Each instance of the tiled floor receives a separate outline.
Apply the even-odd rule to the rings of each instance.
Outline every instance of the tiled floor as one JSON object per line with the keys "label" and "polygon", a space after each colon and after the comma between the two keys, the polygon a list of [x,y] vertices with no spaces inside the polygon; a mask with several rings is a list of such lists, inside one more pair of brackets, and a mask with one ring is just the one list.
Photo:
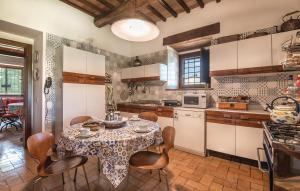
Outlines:
{"label": "tiled floor", "polygon": [[[267,176],[263,174],[256,168],[234,162],[232,162],[214,157],[202,157],[175,150],[170,150],[170,157],[171,160],[167,170],[169,179],[170,190],[187,191],[201,190],[222,191],[232,191],[236,190],[245,191],[260,191],[267,190],[268,181]],[[0,139],[0,190],[3,191],[32,190],[31,180],[36,176],[36,163],[27,153],[16,139],[11,138],[10,140],[4,139]],[[166,182],[163,176],[162,184],[158,180],[158,173],[154,171],[151,175],[148,171],[139,171],[132,169],[128,181],[124,181],[117,190],[148,190],[155,191],[166,190]],[[50,177],[42,180],[37,186],[37,190],[49,190],[53,191],[66,190],[87,190],[86,183],[84,179],[82,169],[80,169],[76,185],[72,182],[71,178],[74,174],[73,170],[69,172],[65,173],[65,177],[66,185],[62,186],[61,176]],[[103,175],[99,176],[96,166],[98,161],[94,158],[90,158],[86,167],[90,184],[91,190],[112,190],[110,185]]]}

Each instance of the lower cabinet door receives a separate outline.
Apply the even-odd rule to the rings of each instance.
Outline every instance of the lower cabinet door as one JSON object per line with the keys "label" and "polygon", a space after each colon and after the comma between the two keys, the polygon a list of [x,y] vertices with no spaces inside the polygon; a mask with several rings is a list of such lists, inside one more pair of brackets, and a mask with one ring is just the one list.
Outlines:
{"label": "lower cabinet door", "polygon": [[[257,128],[240,126],[236,126],[236,155],[242,157],[257,160],[257,148],[259,147],[263,147],[263,129],[261,128]],[[263,154],[262,156],[262,160],[264,160]]]}
{"label": "lower cabinet door", "polygon": [[162,117],[158,117],[158,121],[157,121],[162,130],[167,126],[174,126],[173,119],[174,118]]}
{"label": "lower cabinet door", "polygon": [[236,155],[235,144],[235,140],[236,136],[235,131],[236,128],[235,125],[230,125],[222,124],[207,122],[207,148],[210,150],[216,151],[232,155]]}

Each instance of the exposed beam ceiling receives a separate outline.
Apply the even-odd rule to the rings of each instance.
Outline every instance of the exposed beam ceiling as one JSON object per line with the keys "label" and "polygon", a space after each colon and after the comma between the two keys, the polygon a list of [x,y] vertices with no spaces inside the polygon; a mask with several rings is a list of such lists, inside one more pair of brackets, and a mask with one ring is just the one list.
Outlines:
{"label": "exposed beam ceiling", "polygon": [[61,1],[93,17],[94,17],[94,22],[97,27],[102,27],[106,25],[111,24],[116,21],[122,19],[133,17],[141,18],[149,21],[153,23],[156,23],[160,21],[166,21],[170,17],[178,17],[178,14],[183,12],[190,13],[191,10],[198,7],[204,8],[205,4],[212,1],[216,2],[220,2],[222,0],[59,0]]}
{"label": "exposed beam ceiling", "polygon": [[204,4],[205,5],[203,1],[204,0],[197,0],[197,2],[201,8],[204,8]]}
{"label": "exposed beam ceiling", "polygon": [[166,20],[166,18],[159,12],[153,7],[150,5],[147,6],[148,8],[152,13],[163,21],[165,22]]}
{"label": "exposed beam ceiling", "polygon": [[185,0],[176,0],[180,6],[184,9],[186,13],[190,13],[190,9],[184,1]]}
{"label": "exposed beam ceiling", "polygon": [[164,0],[159,0],[160,5],[166,9],[169,13],[175,17],[177,17],[177,12]]}

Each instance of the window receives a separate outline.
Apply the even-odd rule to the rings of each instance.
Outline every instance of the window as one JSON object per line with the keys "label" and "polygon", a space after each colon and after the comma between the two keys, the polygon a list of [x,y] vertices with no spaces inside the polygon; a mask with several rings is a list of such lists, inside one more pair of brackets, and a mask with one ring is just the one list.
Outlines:
{"label": "window", "polygon": [[0,67],[0,94],[3,95],[22,95],[22,69],[16,68],[6,68]]}
{"label": "window", "polygon": [[180,60],[180,87],[183,88],[201,88],[208,87],[210,83],[209,70],[209,50],[202,50],[199,52],[195,52],[182,55],[181,54],[179,58]]}

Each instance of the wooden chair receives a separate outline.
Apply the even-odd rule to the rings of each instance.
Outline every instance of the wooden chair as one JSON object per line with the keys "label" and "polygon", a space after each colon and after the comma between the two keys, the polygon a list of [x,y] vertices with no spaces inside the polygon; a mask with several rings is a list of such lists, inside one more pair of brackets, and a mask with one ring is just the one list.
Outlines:
{"label": "wooden chair", "polygon": [[93,118],[90,116],[79,116],[74,118],[70,121],[70,125],[73,125],[85,122]]}
{"label": "wooden chair", "polygon": [[22,124],[18,122],[19,118],[20,117],[16,114],[12,113],[8,113],[4,103],[2,97],[0,97],[0,132],[4,131],[3,130],[3,129],[7,129],[8,126],[14,126],[18,131],[18,127],[22,128]]}
{"label": "wooden chair", "polygon": [[[54,144],[54,136],[49,133],[38,133],[33,135],[28,138],[27,143],[28,150],[32,157],[38,160],[39,162],[37,169],[38,176],[36,178],[33,183],[33,191],[35,188],[35,184],[42,179],[52,175],[61,175],[63,183],[64,185],[64,177],[63,173],[68,170],[82,166],[89,191],[90,190],[87,177],[86,172],[84,165],[87,162],[88,158],[84,156],[77,156],[69,157],[65,159],[61,160],[53,160],[49,154],[52,152],[52,147]],[[74,177],[74,182],[76,182],[76,173]]]}
{"label": "wooden chair", "polygon": [[143,112],[138,115],[139,118],[155,122],[159,121],[158,120],[158,116],[153,112]]}
{"label": "wooden chair", "polygon": [[164,144],[165,145],[162,153],[158,153],[149,151],[142,151],[138,152],[131,156],[130,160],[129,161],[130,166],[129,169],[131,167],[148,170],[159,170],[159,179],[161,183],[161,172],[165,173],[167,188],[169,190],[168,180],[167,173],[164,169],[169,163],[169,158],[168,153],[170,149],[174,147],[175,132],[175,128],[170,126],[166,126],[164,130],[162,136],[163,136]]}
{"label": "wooden chair", "polygon": [[[73,118],[70,122],[70,126],[77,124],[86,122],[87,121],[92,119],[92,117],[90,116],[80,116]],[[101,164],[99,156],[98,158],[98,170],[100,174],[101,171]],[[75,171],[75,175],[77,172],[77,168]]]}

